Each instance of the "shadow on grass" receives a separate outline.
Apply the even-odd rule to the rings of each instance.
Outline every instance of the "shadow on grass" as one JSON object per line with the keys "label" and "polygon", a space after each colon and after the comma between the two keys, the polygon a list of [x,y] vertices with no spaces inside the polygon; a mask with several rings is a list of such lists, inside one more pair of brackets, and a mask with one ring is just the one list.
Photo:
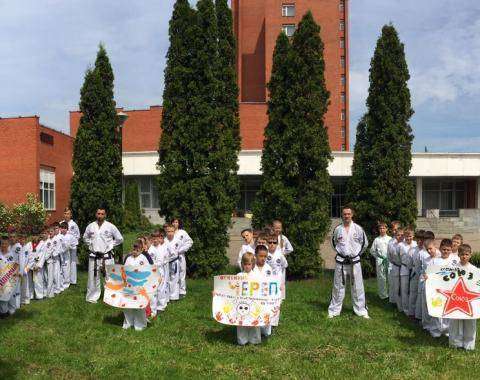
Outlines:
{"label": "shadow on grass", "polygon": [[107,315],[103,317],[103,323],[117,326],[123,326],[124,316],[124,314],[123,313],[119,313],[117,314],[113,314]]}
{"label": "shadow on grass", "polygon": [[40,314],[40,313],[28,310],[28,311],[24,309],[19,309],[12,315],[0,320],[0,327],[2,326],[6,326],[10,327],[17,323],[33,318],[36,314]]}
{"label": "shadow on grass", "polygon": [[13,363],[6,360],[4,360],[0,359],[0,378],[5,379],[11,379],[16,378],[16,376],[18,372],[18,363]]}
{"label": "shadow on grass", "polygon": [[220,329],[210,329],[205,332],[205,339],[210,343],[220,342],[225,343],[231,345],[236,345],[236,330],[235,326],[225,326]]}

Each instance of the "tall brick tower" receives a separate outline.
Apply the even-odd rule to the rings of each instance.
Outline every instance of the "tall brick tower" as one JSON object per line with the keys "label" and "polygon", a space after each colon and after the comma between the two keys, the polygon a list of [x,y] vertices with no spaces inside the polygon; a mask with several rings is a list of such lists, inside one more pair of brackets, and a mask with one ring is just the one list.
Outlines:
{"label": "tall brick tower", "polygon": [[292,35],[304,15],[309,9],[321,27],[321,36],[324,43],[325,73],[327,88],[330,92],[330,104],[325,119],[332,150],[349,150],[348,73],[348,0],[231,0],[234,18],[234,30],[237,37],[237,72],[240,91],[240,117],[243,149],[262,149],[263,129],[267,123],[266,110],[267,91],[266,86],[271,74],[273,52],[278,34],[283,29],[288,36]]}

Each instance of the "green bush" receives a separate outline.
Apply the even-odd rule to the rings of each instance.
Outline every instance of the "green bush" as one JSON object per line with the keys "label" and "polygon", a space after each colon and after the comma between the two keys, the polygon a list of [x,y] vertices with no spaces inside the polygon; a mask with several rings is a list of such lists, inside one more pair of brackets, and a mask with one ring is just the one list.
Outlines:
{"label": "green bush", "polygon": [[13,221],[13,216],[10,208],[5,205],[2,203],[0,203],[0,232],[6,232],[11,225],[12,227]]}
{"label": "green bush", "polygon": [[37,234],[41,232],[45,225],[47,217],[47,213],[44,208],[43,205],[35,194],[31,193],[27,194],[27,201],[24,203],[16,204],[12,207],[11,212],[13,224],[16,230],[21,233],[29,235]]}
{"label": "green bush", "polygon": [[480,252],[474,252],[472,255],[471,260],[470,258],[470,263],[478,268],[480,268]]}

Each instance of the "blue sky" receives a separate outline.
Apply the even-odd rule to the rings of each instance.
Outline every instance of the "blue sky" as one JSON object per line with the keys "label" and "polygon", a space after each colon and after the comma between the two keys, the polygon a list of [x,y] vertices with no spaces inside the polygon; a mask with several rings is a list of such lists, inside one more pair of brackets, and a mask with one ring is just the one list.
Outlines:
{"label": "blue sky", "polygon": [[[124,0],[0,0],[0,116],[39,115],[43,124],[68,132],[68,111],[78,109],[79,93],[85,71],[93,62],[100,41],[105,43],[116,75],[115,90],[117,104],[129,109],[146,107],[162,103],[163,73],[168,42],[168,24],[174,0],[144,0],[135,2]],[[415,137],[414,150],[445,151],[459,152],[480,151],[480,2],[476,0],[350,0],[350,75],[351,131],[353,141],[356,123],[363,112],[368,86],[368,69],[375,44],[383,24],[391,22],[395,25],[406,48],[406,53],[411,75],[410,86],[415,114],[412,121]]]}

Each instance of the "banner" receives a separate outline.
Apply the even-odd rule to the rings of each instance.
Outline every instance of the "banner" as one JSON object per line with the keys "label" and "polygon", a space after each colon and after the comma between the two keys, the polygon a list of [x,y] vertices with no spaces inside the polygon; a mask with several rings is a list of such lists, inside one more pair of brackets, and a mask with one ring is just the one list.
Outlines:
{"label": "banner", "polygon": [[0,301],[8,301],[12,296],[17,286],[18,281],[20,280],[18,276],[19,268],[19,264],[15,262],[9,262],[4,264],[0,264]]}
{"label": "banner", "polygon": [[461,267],[446,267],[437,265],[433,265],[427,268],[426,293],[426,298],[429,314],[434,317],[438,317],[454,319],[476,319],[480,318],[480,270],[472,266],[466,270]]}
{"label": "banner", "polygon": [[282,283],[280,277],[261,277],[228,275],[214,276],[214,288],[212,306],[212,313],[215,320],[223,324],[238,326],[262,326],[269,325],[271,321],[279,316],[280,306],[282,300],[280,287]]}
{"label": "banner", "polygon": [[126,266],[117,264],[106,266],[106,279],[104,297],[104,302],[112,307],[131,309],[145,309],[150,302],[150,299],[157,290],[163,280],[160,277],[158,267],[149,265],[143,266]]}

